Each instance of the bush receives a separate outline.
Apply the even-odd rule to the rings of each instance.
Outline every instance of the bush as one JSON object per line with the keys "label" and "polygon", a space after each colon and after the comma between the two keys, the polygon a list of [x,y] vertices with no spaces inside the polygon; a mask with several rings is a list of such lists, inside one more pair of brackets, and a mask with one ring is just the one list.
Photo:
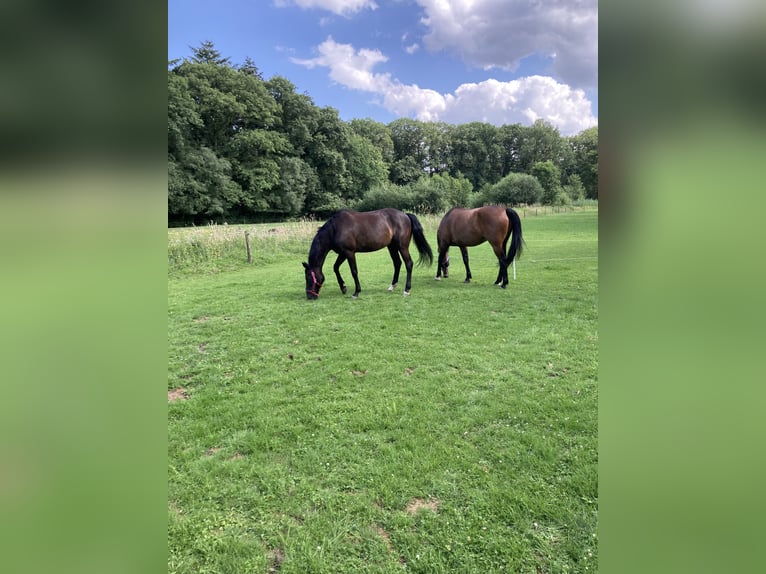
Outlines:
{"label": "bush", "polygon": [[493,185],[483,188],[481,192],[474,197],[473,205],[497,204],[514,205],[539,203],[543,196],[543,190],[539,181],[533,176],[527,174],[511,173]]}
{"label": "bush", "polygon": [[437,214],[442,213],[452,207],[463,207],[467,205],[472,189],[471,183],[463,176],[454,177],[446,174],[437,174],[430,177],[424,176],[414,183],[410,185],[418,213],[431,214]]}
{"label": "bush", "polygon": [[387,182],[370,189],[361,200],[354,204],[353,208],[360,211],[368,211],[390,207],[406,211],[415,211],[417,203],[411,190],[408,186],[400,186]]}
{"label": "bush", "polygon": [[572,174],[568,177],[567,183],[564,187],[564,190],[573,202],[583,200],[585,197],[585,191],[580,176],[576,174]]}

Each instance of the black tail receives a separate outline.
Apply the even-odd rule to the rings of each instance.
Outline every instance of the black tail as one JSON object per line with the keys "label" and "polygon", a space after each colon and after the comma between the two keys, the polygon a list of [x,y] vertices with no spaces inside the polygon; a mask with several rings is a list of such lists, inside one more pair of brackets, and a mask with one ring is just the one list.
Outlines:
{"label": "black tail", "polygon": [[510,208],[506,208],[506,212],[510,222],[510,228],[509,233],[513,234],[506,259],[506,263],[510,265],[514,259],[520,257],[525,244],[522,235],[522,229],[520,217],[516,211]]}
{"label": "black tail", "polygon": [[417,217],[414,214],[406,213],[411,222],[412,232],[412,236],[419,253],[418,265],[420,265],[426,260],[429,267],[433,261],[433,253],[431,248],[425,237],[423,229]]}

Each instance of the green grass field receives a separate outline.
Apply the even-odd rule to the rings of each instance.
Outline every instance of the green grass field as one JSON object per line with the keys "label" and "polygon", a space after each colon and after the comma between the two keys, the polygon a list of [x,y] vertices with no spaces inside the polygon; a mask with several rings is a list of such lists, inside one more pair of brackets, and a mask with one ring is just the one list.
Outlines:
{"label": "green grass field", "polygon": [[[434,282],[435,268],[415,267],[411,297],[402,297],[403,278],[394,294],[386,292],[393,271],[387,251],[358,255],[362,291],[358,301],[340,293],[331,270],[333,254],[325,265],[326,282],[318,301],[306,301],[302,264],[319,222],[169,230],[168,570],[172,573],[507,572],[511,573],[597,572],[598,488],[597,484],[598,210],[584,210],[522,219],[526,248],[507,291],[493,286],[498,267],[488,244],[470,248],[473,282],[466,285],[459,251],[453,247],[450,279]],[[429,242],[435,250],[438,218],[421,217]],[[244,229],[250,229],[255,263],[245,263]],[[344,264],[345,283],[354,285]]]}

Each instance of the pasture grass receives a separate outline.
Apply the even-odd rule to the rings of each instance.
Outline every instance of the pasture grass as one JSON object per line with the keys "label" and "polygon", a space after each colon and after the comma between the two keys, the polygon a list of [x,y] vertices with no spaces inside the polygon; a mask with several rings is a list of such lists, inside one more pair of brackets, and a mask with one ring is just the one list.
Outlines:
{"label": "pasture grass", "polygon": [[[302,266],[318,222],[272,225],[268,228],[297,228],[294,233],[263,230],[271,249],[252,265],[207,259],[169,269],[169,390],[185,397],[168,403],[168,569],[170,573],[237,572],[323,573],[354,572],[597,572],[597,273],[597,209],[522,219],[526,248],[506,291],[492,285],[498,270],[488,244],[469,249],[474,282],[466,285],[458,250],[453,249],[449,280],[434,281],[435,268],[415,267],[411,297],[402,297],[403,276],[395,294],[386,292],[393,271],[387,251],[358,255],[362,291],[358,301],[340,293],[331,270],[332,255],[326,264],[327,281],[317,301],[306,301]],[[438,218],[420,217],[433,249]],[[346,284],[352,279],[344,264]]]}

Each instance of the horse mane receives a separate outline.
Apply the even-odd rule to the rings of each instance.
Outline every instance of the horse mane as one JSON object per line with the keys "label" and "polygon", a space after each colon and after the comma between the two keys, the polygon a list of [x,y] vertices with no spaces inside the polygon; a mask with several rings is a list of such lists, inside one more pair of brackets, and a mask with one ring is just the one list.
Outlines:
{"label": "horse mane", "polygon": [[[340,210],[333,213],[324,224],[319,227],[310,247],[309,258],[310,264],[316,257],[320,257],[320,253],[326,254],[329,249],[330,241],[334,238],[335,234],[336,222],[339,215],[348,210]],[[323,254],[321,259],[324,259]]]}
{"label": "horse mane", "polygon": [[332,227],[334,227],[338,215],[348,210],[340,210],[333,213],[324,224],[319,227],[317,233],[318,234],[321,232],[327,232],[332,231]]}

